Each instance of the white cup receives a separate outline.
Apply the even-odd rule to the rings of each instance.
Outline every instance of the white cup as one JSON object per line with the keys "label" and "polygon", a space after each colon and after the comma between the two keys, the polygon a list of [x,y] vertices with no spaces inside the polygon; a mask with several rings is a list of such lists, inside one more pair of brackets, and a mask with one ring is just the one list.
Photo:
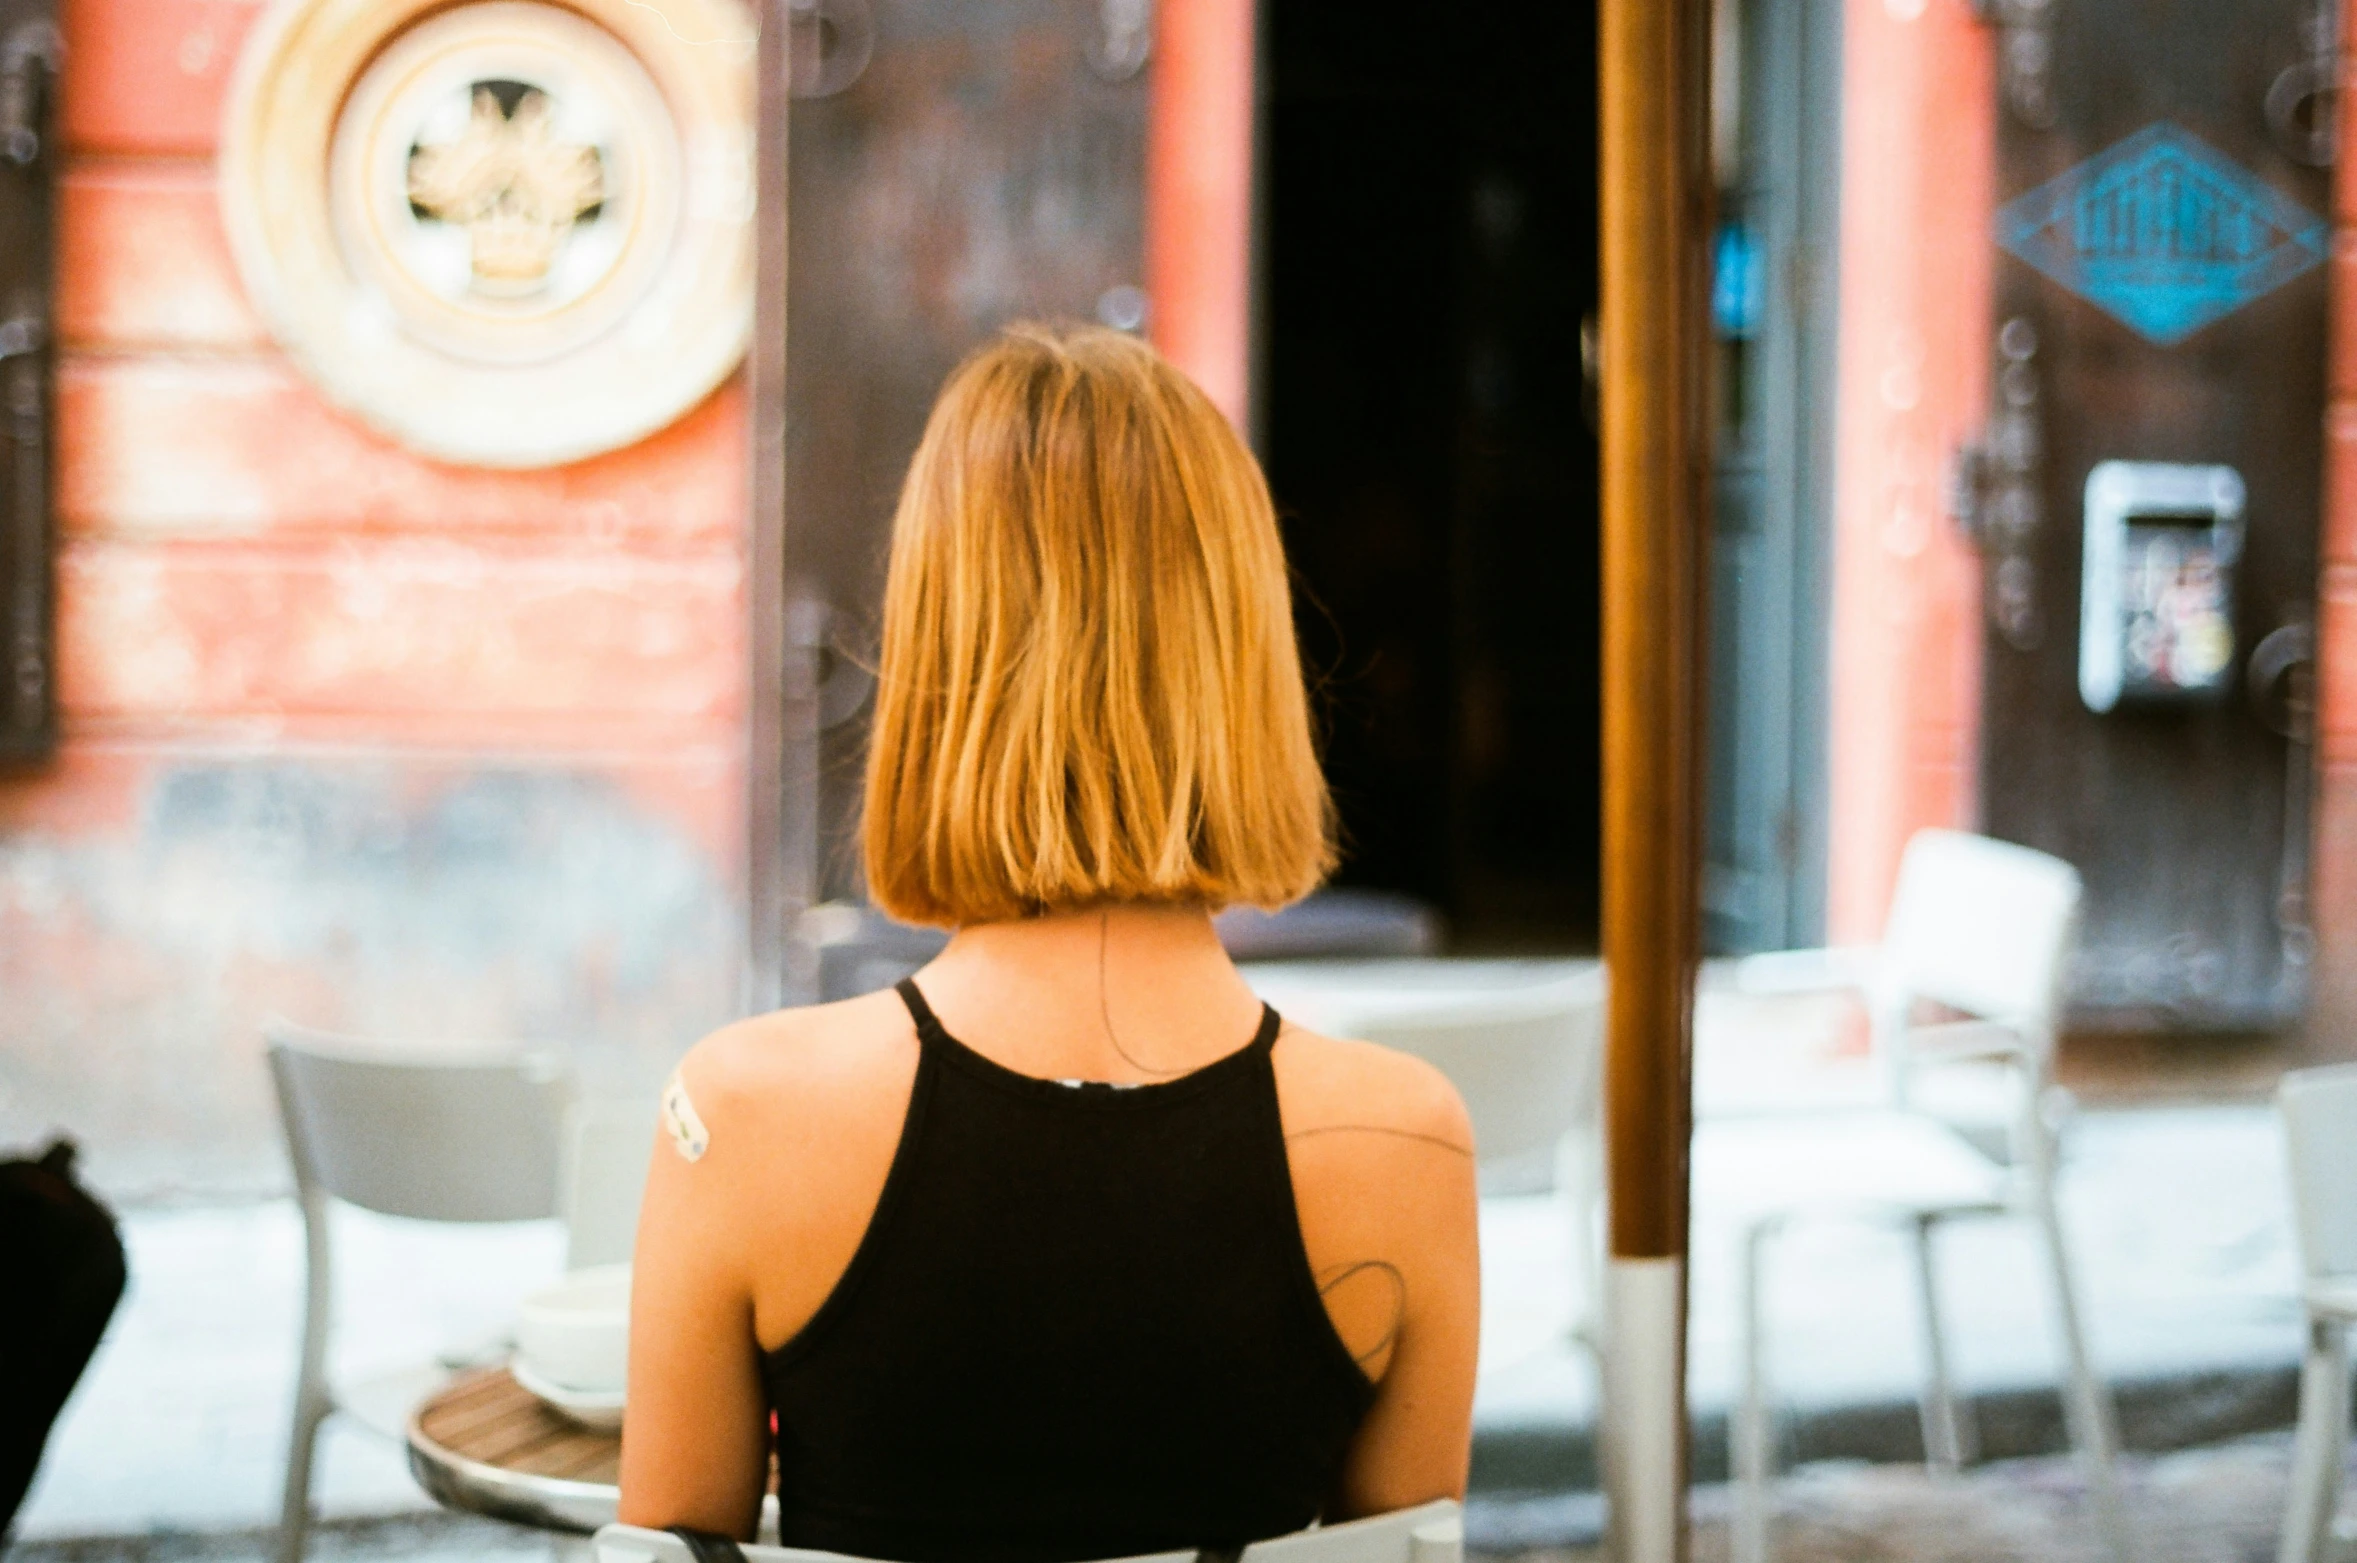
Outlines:
{"label": "white cup", "polygon": [[631,1266],[623,1263],[577,1270],[526,1297],[519,1308],[516,1331],[518,1356],[531,1373],[552,1385],[587,1394],[619,1393],[625,1384]]}

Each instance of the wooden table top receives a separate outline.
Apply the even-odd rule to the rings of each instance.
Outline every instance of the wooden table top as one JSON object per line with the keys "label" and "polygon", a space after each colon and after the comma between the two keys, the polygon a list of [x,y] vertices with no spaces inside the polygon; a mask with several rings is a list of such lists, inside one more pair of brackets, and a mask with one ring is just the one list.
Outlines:
{"label": "wooden table top", "polygon": [[412,1438],[460,1459],[522,1476],[618,1486],[620,1434],[587,1429],[563,1417],[520,1386],[504,1366],[463,1375],[428,1398],[416,1412]]}
{"label": "wooden table top", "polygon": [[[431,1393],[412,1413],[407,1438],[410,1467],[428,1494],[446,1506],[553,1530],[588,1533],[613,1520],[619,1500],[620,1433],[591,1430],[569,1420],[526,1391],[503,1366],[464,1374]],[[773,1527],[777,1474],[773,1458],[770,1471],[767,1525]]]}

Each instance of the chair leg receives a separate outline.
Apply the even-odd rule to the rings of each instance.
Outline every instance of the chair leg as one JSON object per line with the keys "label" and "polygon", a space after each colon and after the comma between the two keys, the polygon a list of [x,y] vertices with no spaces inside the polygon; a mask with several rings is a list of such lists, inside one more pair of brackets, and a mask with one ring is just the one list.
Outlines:
{"label": "chair leg", "polygon": [[2300,1389],[2298,1429],[2294,1452],[2290,1493],[2277,1563],[2322,1563],[2328,1555],[2328,1538],[2338,1501],[2343,1455],[2350,1417],[2348,1330],[2343,1323],[2310,1316]]}
{"label": "chair leg", "polygon": [[298,1395],[287,1462],[275,1563],[302,1563],[309,1525],[312,1470],[319,1429],[333,1407],[324,1396]]}
{"label": "chair leg", "polygon": [[1567,1208],[1570,1231],[1570,1270],[1575,1299],[1569,1329],[1570,1336],[1593,1352],[1601,1349],[1602,1317],[1597,1213],[1599,1200],[1599,1147],[1593,1133],[1576,1129],[1561,1140],[1557,1158],[1557,1188]]}
{"label": "chair leg", "polygon": [[2038,1190],[2034,1212],[2048,1266],[2067,1373],[2064,1398],[2066,1422],[2083,1465],[2100,1538],[2117,1563],[2134,1563],[2135,1554],[2118,1485],[2116,1465],[2118,1438],[2115,1409],[2109,1394],[2094,1369],[2055,1202],[2050,1187]]}
{"label": "chair leg", "polygon": [[1732,1563],[1768,1563],[1772,1468],[1771,1427],[1766,1376],[1763,1281],[1765,1251],[1774,1228],[1769,1222],[1750,1227],[1743,1240],[1741,1255],[1741,1374],[1739,1404],[1730,1435],[1738,1491],[1731,1550]]}
{"label": "chair leg", "polygon": [[1941,1301],[1938,1290],[1933,1248],[1938,1217],[1931,1215],[1917,1216],[1912,1231],[1920,1320],[1922,1324],[1925,1374],[1921,1410],[1926,1465],[1941,1475],[1954,1475],[1974,1459],[1973,1439],[1954,1388]]}
{"label": "chair leg", "polygon": [[309,1523],[312,1470],[320,1424],[334,1408],[326,1370],[328,1335],[331,1327],[332,1278],[327,1209],[324,1198],[308,1188],[299,1194],[306,1236],[306,1292],[299,1365],[275,1563],[302,1563]]}

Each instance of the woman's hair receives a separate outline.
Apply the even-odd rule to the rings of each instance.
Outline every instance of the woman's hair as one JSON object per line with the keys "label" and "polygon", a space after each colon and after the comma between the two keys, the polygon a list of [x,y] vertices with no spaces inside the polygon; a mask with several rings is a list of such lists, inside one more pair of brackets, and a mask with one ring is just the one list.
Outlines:
{"label": "woman's hair", "polygon": [[974,354],[947,380],[910,466],[893,525],[876,710],[866,780],[863,848],[869,893],[886,912],[908,921],[954,927],[1120,900],[1281,907],[1312,890],[1334,864],[1332,809],[1311,742],[1284,561],[1267,487],[1255,460],[1205,395],[1144,342],[1101,328],[1016,325]]}

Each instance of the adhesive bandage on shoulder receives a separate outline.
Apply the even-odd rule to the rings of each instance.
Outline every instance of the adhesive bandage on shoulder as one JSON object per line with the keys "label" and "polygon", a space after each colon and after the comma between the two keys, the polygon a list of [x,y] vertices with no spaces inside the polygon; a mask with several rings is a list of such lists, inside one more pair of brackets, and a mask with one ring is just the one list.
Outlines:
{"label": "adhesive bandage on shoulder", "polygon": [[662,1095],[661,1114],[663,1126],[674,1148],[683,1159],[691,1163],[700,1159],[708,1149],[709,1135],[688,1094],[681,1076],[675,1071],[667,1082]]}

